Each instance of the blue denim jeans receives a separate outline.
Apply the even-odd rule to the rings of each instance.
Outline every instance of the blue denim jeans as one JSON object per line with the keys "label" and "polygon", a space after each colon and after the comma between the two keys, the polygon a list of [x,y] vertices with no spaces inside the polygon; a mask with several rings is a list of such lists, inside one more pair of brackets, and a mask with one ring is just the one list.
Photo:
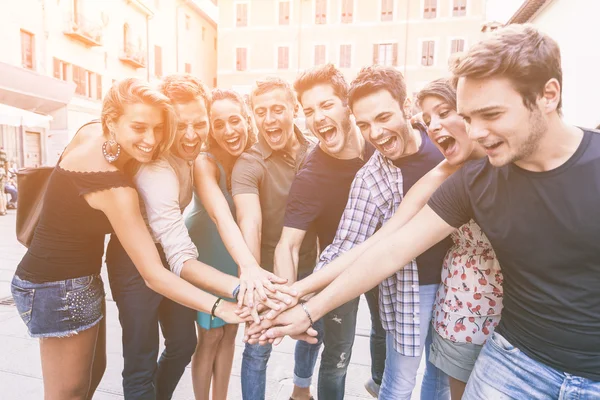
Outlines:
{"label": "blue denim jeans", "polygon": [[[242,395],[243,400],[264,400],[266,391],[266,373],[267,365],[272,349],[272,344],[261,345],[257,344],[253,345],[247,343],[243,353],[241,373]],[[299,387],[307,388],[311,385],[312,377],[322,340],[323,334],[323,326],[321,321],[316,321],[313,327],[318,333],[318,343],[313,345],[301,340],[297,341],[295,348],[294,384]]]}
{"label": "blue denim jeans", "polygon": [[[343,400],[345,393],[345,384],[348,366],[350,362],[355,336],[359,298],[357,298],[333,310],[323,317],[324,327],[324,348],[321,358],[321,364],[319,372],[318,389],[318,397],[329,400]],[[378,287],[365,294],[371,313],[371,320],[372,324],[370,340],[371,354],[371,368],[372,378],[377,384],[381,384],[385,362],[386,335],[381,325],[378,306]]]}
{"label": "blue denim jeans", "polygon": [[600,399],[600,381],[594,381],[559,371],[529,357],[505,339],[501,334],[494,332],[484,345],[468,382],[463,398],[465,400],[496,399],[494,400],[515,399],[540,400],[544,399],[577,400],[591,400]]}
{"label": "blue denim jeans", "polygon": [[[166,400],[170,399],[195,350],[197,340],[195,326],[196,311],[176,303],[149,289],[116,237],[112,236],[108,247],[106,260],[112,294],[119,311],[119,318],[123,332],[122,342],[123,346],[124,368],[122,373],[124,397],[131,400]],[[159,359],[159,325],[165,339],[165,348]],[[161,248],[157,245],[163,264],[168,266]]]}
{"label": "blue denim jeans", "polygon": [[[426,366],[421,388],[421,400],[446,400],[450,398],[449,377],[429,362],[429,350],[432,340],[431,318],[435,295],[439,285],[422,285],[419,289],[420,317],[420,332],[421,347],[426,357]],[[384,375],[379,396],[380,400],[410,400],[416,381],[417,372],[423,355],[415,357],[401,355],[394,348],[394,336],[388,332],[387,337],[387,349]]]}

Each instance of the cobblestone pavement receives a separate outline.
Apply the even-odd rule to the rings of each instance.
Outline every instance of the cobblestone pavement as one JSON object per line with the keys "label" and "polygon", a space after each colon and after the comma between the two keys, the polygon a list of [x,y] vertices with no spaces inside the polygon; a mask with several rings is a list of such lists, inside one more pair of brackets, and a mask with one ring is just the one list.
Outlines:
{"label": "cobblestone pavement", "polygon": [[[38,344],[37,340],[30,338],[14,307],[10,305],[0,305],[0,386],[0,398],[6,400],[18,400],[43,399],[43,392]],[[94,399],[101,400],[122,399],[121,372],[123,365],[121,343],[121,330],[118,320],[117,309],[107,289],[107,337],[108,367]],[[363,386],[370,374],[369,338],[370,320],[367,305],[363,298],[359,311],[357,334],[346,384],[346,399],[354,400],[371,398]],[[267,400],[288,400],[292,389],[294,340],[287,338],[274,349],[267,369]],[[18,263],[25,252],[25,248],[17,242],[15,235],[15,210],[9,210],[9,214],[0,217],[0,300],[10,299],[10,282]],[[243,344],[238,336],[228,399],[241,399],[240,369]],[[193,399],[190,368],[188,367],[174,395],[174,400]],[[422,376],[420,372],[413,399],[418,399],[420,383]],[[319,362],[317,362],[313,390],[316,398],[316,379]],[[103,280],[107,283],[106,271],[102,270]]]}

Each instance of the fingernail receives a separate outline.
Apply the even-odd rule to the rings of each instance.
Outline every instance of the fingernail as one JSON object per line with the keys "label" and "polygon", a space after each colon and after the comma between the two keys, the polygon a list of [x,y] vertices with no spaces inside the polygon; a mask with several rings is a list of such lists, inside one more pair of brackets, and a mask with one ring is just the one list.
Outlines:
{"label": "fingernail", "polygon": [[287,303],[285,304],[291,304],[291,300],[292,299],[286,298],[285,302]]}
{"label": "fingernail", "polygon": [[297,291],[293,291],[290,293],[294,296],[297,296],[298,294],[298,292]]}

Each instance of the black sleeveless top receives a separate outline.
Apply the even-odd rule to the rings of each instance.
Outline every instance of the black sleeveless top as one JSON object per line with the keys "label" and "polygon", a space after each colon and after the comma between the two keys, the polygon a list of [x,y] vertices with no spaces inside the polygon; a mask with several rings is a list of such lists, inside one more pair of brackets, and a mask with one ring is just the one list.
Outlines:
{"label": "black sleeveless top", "polygon": [[19,278],[37,283],[57,281],[98,274],[101,268],[104,249],[105,234],[112,233],[112,228],[105,214],[91,207],[83,197],[84,194],[120,187],[134,187],[132,179],[120,171],[98,172],[77,172],[65,170],[57,165],[51,175],[43,203],[41,215],[30,247],[18,266],[16,273]]}

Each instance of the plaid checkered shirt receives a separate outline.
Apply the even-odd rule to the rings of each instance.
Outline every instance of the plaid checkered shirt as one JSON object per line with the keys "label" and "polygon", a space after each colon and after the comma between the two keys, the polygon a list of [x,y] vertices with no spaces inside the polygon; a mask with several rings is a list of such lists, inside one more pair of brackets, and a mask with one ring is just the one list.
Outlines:
{"label": "plaid checkered shirt", "polygon": [[[401,170],[379,152],[375,152],[368,162],[358,171],[351,187],[348,201],[340,222],[333,242],[322,253],[315,270],[319,270],[342,254],[363,242],[371,236],[394,215],[403,197],[403,180]],[[420,332],[419,281],[416,261],[412,260],[407,266],[384,280],[380,285],[380,314],[383,328],[394,336],[394,349],[401,354],[407,356],[417,356],[421,355],[420,340]]]}

